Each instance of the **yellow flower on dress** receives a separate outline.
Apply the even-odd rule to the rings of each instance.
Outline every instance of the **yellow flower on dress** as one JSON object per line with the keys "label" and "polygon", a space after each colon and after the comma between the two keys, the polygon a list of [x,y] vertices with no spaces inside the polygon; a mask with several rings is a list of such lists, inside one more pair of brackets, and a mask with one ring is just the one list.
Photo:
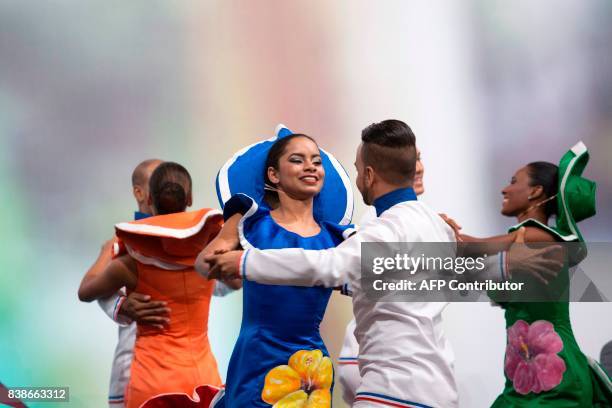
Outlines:
{"label": "yellow flower on dress", "polygon": [[262,400],[276,408],[329,408],[331,404],[331,394],[330,389],[333,379],[333,367],[330,357],[324,357],[321,350],[299,350],[290,357],[287,365],[280,365],[275,367],[266,374],[264,386],[261,396]]}

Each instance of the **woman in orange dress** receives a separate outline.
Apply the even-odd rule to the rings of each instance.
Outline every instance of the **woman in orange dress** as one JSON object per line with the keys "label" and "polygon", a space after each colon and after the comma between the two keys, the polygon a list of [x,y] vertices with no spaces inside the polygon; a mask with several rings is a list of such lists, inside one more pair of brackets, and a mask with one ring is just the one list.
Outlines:
{"label": "woman in orange dress", "polygon": [[184,212],[191,203],[191,177],[185,168],[175,163],[165,162],[156,169],[150,178],[150,199],[156,216],[138,221],[116,224],[117,241],[115,248],[116,257],[103,272],[96,274],[89,273],[84,277],[79,290],[79,298],[84,301],[91,301],[111,294],[122,287],[148,295],[157,300],[165,301],[170,311],[168,320],[163,330],[147,325],[138,325],[130,382],[126,391],[126,408],[145,407],[196,406],[207,407],[222,384],[215,359],[210,347],[207,332],[210,300],[215,284],[200,277],[193,268],[196,256],[220,231],[223,221],[222,214],[216,210],[206,209],[190,212]]}

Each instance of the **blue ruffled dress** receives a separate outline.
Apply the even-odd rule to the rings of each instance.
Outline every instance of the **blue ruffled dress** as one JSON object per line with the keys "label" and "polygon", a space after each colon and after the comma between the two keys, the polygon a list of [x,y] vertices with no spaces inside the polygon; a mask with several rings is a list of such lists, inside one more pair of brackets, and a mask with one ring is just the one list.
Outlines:
{"label": "blue ruffled dress", "polygon": [[[290,357],[299,350],[320,350],[324,356],[330,356],[320,335],[319,328],[332,292],[332,288],[266,285],[244,280],[243,285],[243,316],[240,332],[229,363],[226,384],[225,395],[218,406],[230,408],[239,407],[269,407],[273,405],[262,400],[266,374],[276,367],[288,364]],[[263,249],[301,248],[315,250],[331,248],[342,242],[352,229],[351,225],[343,226],[327,222],[320,222],[320,232],[315,236],[303,237],[280,226],[273,219],[268,208],[257,205],[248,195],[236,194],[225,204],[224,215],[226,219],[237,213],[244,214],[239,229],[242,246]],[[303,390],[307,393],[313,391],[312,385],[303,382]]]}

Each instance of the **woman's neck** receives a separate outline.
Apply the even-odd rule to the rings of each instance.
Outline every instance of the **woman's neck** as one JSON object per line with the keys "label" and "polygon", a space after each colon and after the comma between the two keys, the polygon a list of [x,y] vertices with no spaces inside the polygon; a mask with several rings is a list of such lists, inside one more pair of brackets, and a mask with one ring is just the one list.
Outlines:
{"label": "woman's neck", "polygon": [[529,208],[518,215],[517,219],[519,224],[520,223],[528,219],[533,219],[547,225],[548,221],[548,217],[545,213],[543,209],[539,207],[533,207]]}
{"label": "woman's neck", "polygon": [[270,213],[273,218],[278,224],[291,231],[304,236],[316,235],[321,230],[314,219],[313,212],[313,198],[303,200],[299,200],[291,198],[280,191],[279,196],[280,205]]}
{"label": "woman's neck", "polygon": [[299,200],[291,198],[285,194],[279,192],[279,204],[278,208],[272,211],[277,219],[293,223],[297,223],[314,221],[313,212],[313,200],[312,198],[305,200]]}

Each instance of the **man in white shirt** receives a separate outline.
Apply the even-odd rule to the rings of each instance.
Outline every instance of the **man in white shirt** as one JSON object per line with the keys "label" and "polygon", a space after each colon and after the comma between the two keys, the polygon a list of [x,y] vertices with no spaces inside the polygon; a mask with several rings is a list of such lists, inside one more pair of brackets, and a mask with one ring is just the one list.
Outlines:
{"label": "man in white shirt", "polygon": [[[336,287],[349,282],[353,292],[353,309],[356,320],[355,334],[360,346],[358,362],[362,379],[352,407],[458,407],[458,398],[453,369],[453,354],[443,332],[441,314],[447,303],[435,302],[378,302],[366,296],[361,280],[361,242],[455,242],[455,234],[436,212],[417,200],[412,186],[415,172],[416,150],[414,134],[405,123],[395,120],[388,120],[368,126],[362,133],[362,142],[357,151],[355,163],[358,175],[356,182],[366,204],[373,204],[378,217],[360,226],[358,233],[335,248],[317,251],[299,249],[235,251],[206,257],[211,266],[209,278],[233,278],[237,276],[264,284]],[[511,269],[530,269],[530,264],[535,267],[561,267],[557,261],[538,258],[545,250],[531,251],[524,248],[512,247],[507,255]],[[497,256],[487,258],[486,278],[496,281],[503,280],[507,269]]]}
{"label": "man in white shirt", "polygon": [[[136,321],[145,324],[150,324],[162,328],[167,319],[168,310],[164,302],[150,300],[150,296],[134,293],[126,296],[125,289],[108,298],[99,300],[98,304],[109,317],[118,324],[118,341],[115,349],[111,371],[108,402],[111,408],[120,408],[124,406],[124,392],[129,379],[136,332]],[[150,216],[152,212],[148,200],[148,185],[151,174],[162,161],[157,159],[149,159],[142,162],[132,171],[132,190],[138,209],[133,216],[137,220]],[[104,244],[97,259],[90,268],[105,268],[112,259],[112,246],[115,241],[111,239]]]}
{"label": "man in white shirt", "polygon": [[[110,408],[122,408],[124,404],[124,392],[129,381],[133,356],[133,352],[136,336],[136,323],[151,325],[161,330],[169,323],[167,302],[156,301],[149,296],[134,292],[126,295],[125,288],[108,298],[98,300],[98,304],[109,317],[118,324],[118,341],[115,349],[111,371],[108,402]],[[137,220],[149,217],[152,213],[152,208],[149,202],[149,180],[152,173],[162,161],[157,159],[148,159],[137,165],[132,174],[132,191],[138,210],[134,214],[134,219]],[[105,268],[112,258],[114,238],[104,244],[97,259],[90,268]],[[213,296],[224,296],[234,290],[220,281],[216,283]]]}
{"label": "man in white shirt", "polygon": [[[336,383],[340,384],[342,388],[342,398],[346,404],[352,405],[359,385],[361,381],[358,364],[359,346],[354,334],[356,325],[354,316],[346,327],[345,332],[344,340],[338,357],[336,371]],[[417,146],[417,152],[414,183],[413,184],[413,189],[418,197],[425,192],[424,181],[424,174],[425,170],[420,151]],[[361,225],[377,217],[374,206],[368,206],[367,210],[360,220]],[[341,288],[341,294],[351,295],[347,284]]]}

